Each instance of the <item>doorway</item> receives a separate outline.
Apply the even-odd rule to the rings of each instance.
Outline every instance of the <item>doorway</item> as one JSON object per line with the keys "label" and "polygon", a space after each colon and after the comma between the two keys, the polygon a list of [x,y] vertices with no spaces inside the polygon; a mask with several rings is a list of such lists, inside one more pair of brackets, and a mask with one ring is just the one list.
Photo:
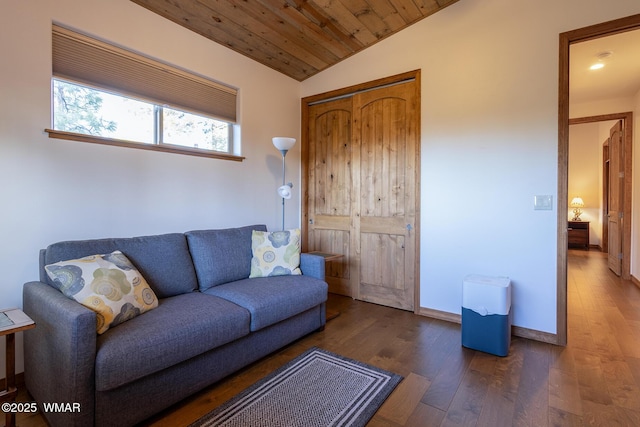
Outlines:
{"label": "doorway", "polygon": [[602,198],[601,241],[600,246],[602,251],[608,254],[610,268],[616,275],[628,280],[630,275],[631,246],[630,242],[631,232],[631,209],[632,181],[626,177],[632,177],[632,161],[625,161],[632,158],[633,132],[633,112],[618,113],[578,118],[569,120],[570,126],[593,123],[608,123],[607,128],[613,125],[608,133],[609,137],[602,143]]}
{"label": "doorway", "polygon": [[[583,28],[560,34],[559,39],[559,95],[558,118],[558,201],[568,201],[568,177],[569,115],[569,71],[570,45],[588,40],[640,29],[640,14]],[[557,317],[557,344],[566,346],[567,340],[567,250],[568,241],[567,230],[567,212],[563,209],[558,209],[557,224],[558,233],[557,238],[557,305],[556,309]],[[627,221],[629,227],[628,232],[623,229],[623,236],[630,238],[630,221]],[[631,218],[631,206],[627,206],[629,213],[627,218]],[[631,193],[630,185],[623,191]],[[628,182],[631,183],[631,176],[627,176]],[[631,163],[631,158],[625,161]]]}
{"label": "doorway", "polygon": [[415,312],[418,305],[419,180],[420,70],[303,99],[302,105],[303,237],[303,251],[314,251],[342,255],[339,259],[327,262],[325,275],[330,292],[350,296],[357,299]]}

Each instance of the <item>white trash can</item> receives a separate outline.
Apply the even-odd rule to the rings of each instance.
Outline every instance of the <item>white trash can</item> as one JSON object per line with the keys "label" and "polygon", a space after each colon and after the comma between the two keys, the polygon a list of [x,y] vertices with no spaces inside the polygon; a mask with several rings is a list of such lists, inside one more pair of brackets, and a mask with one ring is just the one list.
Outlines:
{"label": "white trash can", "polygon": [[511,285],[509,277],[494,277],[471,274],[463,279],[462,323],[461,327],[462,333],[462,346],[499,356],[506,356],[509,351],[511,336]]}

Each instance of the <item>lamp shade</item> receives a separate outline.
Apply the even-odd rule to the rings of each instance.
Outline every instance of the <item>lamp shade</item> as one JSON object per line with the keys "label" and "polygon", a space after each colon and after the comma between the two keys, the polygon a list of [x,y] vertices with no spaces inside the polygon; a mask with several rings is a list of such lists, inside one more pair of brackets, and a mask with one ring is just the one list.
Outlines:
{"label": "lamp shade", "polygon": [[296,143],[296,139],[295,138],[285,137],[273,137],[272,140],[273,144],[278,150],[283,151],[287,151],[292,148],[295,144]]}
{"label": "lamp shade", "polygon": [[292,185],[290,182],[289,184],[283,185],[278,188],[277,191],[280,197],[284,199],[290,199],[292,196]]}
{"label": "lamp shade", "polygon": [[570,205],[572,207],[584,207],[585,205],[583,200],[579,197],[574,197],[571,202]]}

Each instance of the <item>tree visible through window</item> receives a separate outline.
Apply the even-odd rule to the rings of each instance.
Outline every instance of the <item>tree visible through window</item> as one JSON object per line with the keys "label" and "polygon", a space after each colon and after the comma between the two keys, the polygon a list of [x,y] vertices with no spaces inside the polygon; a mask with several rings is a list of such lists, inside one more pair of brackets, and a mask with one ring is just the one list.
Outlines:
{"label": "tree visible through window", "polygon": [[230,129],[228,123],[181,111],[164,107],[162,109],[163,117],[162,121],[163,135],[163,143],[226,152],[229,150],[229,135]]}
{"label": "tree visible through window", "polygon": [[227,153],[231,152],[232,136],[232,127],[230,123],[148,102],[54,78],[53,83],[53,124],[55,130],[149,144],[166,144]]}
{"label": "tree visible through window", "polygon": [[68,84],[58,80],[54,80],[54,89],[53,93],[54,109],[54,129],[93,135],[102,136],[104,132],[113,132],[117,127],[116,122],[103,119],[102,111],[103,99],[99,92],[83,86]]}

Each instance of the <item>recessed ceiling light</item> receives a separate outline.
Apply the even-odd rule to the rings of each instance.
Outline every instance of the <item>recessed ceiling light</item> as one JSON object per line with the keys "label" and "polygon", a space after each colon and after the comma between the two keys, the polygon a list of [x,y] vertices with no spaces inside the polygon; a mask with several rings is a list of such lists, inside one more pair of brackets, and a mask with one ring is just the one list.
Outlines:
{"label": "recessed ceiling light", "polygon": [[613,52],[611,51],[602,51],[595,55],[598,61],[598,62],[590,66],[590,70],[595,70],[602,69],[605,65],[605,60],[609,59],[612,56]]}

